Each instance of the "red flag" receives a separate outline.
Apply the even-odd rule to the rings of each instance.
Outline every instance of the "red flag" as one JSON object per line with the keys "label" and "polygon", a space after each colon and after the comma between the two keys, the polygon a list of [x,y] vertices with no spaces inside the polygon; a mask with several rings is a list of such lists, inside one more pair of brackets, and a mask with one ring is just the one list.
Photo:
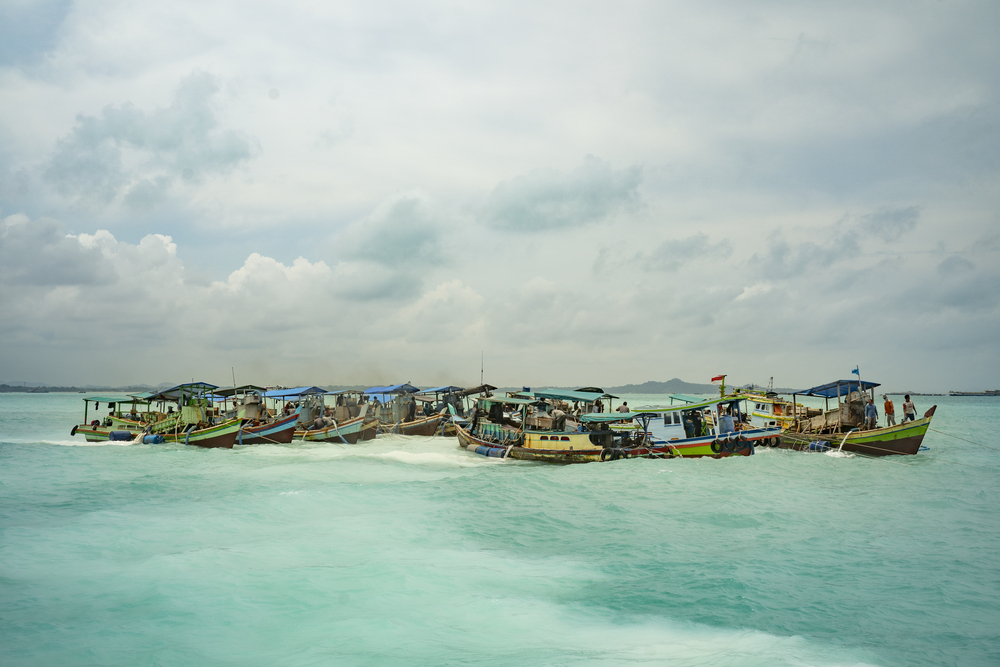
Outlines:
{"label": "red flag", "polygon": [[711,380],[711,382],[719,381],[724,379],[725,377],[725,375],[718,375],[720,376],[713,377]]}

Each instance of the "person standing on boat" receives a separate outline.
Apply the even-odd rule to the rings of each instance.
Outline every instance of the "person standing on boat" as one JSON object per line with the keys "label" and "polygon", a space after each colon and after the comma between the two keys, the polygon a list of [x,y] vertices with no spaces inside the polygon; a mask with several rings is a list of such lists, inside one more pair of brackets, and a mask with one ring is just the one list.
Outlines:
{"label": "person standing on boat", "polygon": [[910,395],[905,395],[905,399],[903,405],[904,417],[901,423],[904,423],[908,421],[913,421],[916,419],[915,414],[915,407],[910,398]]}
{"label": "person standing on boat", "polygon": [[567,416],[565,412],[559,408],[555,408],[549,413],[553,421],[553,431],[564,431]]}
{"label": "person standing on boat", "polygon": [[886,426],[895,426],[894,404],[884,393],[883,397],[884,401],[884,412],[886,420]]}
{"label": "person standing on boat", "polygon": [[865,408],[866,428],[871,429],[877,428],[877,424],[878,416],[877,409],[872,399],[869,399]]}

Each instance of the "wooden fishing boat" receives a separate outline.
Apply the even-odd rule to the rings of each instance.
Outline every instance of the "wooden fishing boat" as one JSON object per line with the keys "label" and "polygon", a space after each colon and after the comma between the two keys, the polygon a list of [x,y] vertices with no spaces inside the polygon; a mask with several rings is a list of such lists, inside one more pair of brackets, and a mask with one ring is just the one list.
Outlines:
{"label": "wooden fishing boat", "polygon": [[[893,455],[914,455],[918,453],[936,410],[936,404],[927,410],[922,418],[892,426],[870,429],[864,428],[864,406],[867,399],[875,400],[874,388],[881,385],[873,382],[856,380],[838,380],[793,394],[793,404],[797,395],[825,398],[826,409],[817,409],[809,417],[799,417],[780,437],[780,447],[802,451],[824,451],[837,450],[875,457]],[[830,408],[830,399],[837,400],[834,408]]]}
{"label": "wooden fishing boat", "polygon": [[[129,399],[109,399],[105,397],[88,397],[84,402],[108,402],[112,407],[112,411],[103,421],[86,423],[75,426],[70,435],[82,434],[89,441],[93,442],[118,440],[153,443],[168,442],[210,448],[233,448],[241,425],[240,419],[225,419],[220,417],[218,408],[213,407],[206,394],[217,386],[205,383],[196,382],[179,385],[163,391],[132,395]],[[175,403],[177,410],[172,407],[165,410],[138,412],[136,408],[140,405],[148,406],[154,403],[164,404]],[[114,406],[121,407],[122,403],[132,403],[132,409],[128,414],[121,410],[115,411]]]}
{"label": "wooden fishing boat", "polygon": [[[752,455],[757,444],[777,444],[778,428],[744,428],[743,419],[733,420],[731,412],[740,415],[738,405],[742,399],[727,397],[683,405],[640,408],[631,412],[587,413],[579,416],[579,426],[572,431],[560,427],[561,417],[544,416],[551,404],[537,395],[533,397],[512,396],[480,398],[469,428],[456,426],[460,446],[486,456],[561,463],[598,462],[640,457],[651,458],[702,457],[720,458],[736,455]],[[714,409],[721,417],[716,428],[709,415]],[[636,421],[640,427],[615,429],[614,425],[627,425]],[[691,432],[696,422],[698,433]]]}
{"label": "wooden fishing boat", "polygon": [[228,401],[232,400],[232,407],[223,414],[226,419],[239,419],[242,425],[237,435],[236,444],[242,445],[263,444],[286,444],[292,441],[298,417],[297,411],[287,415],[281,414],[277,408],[273,410],[268,409],[265,398],[266,388],[252,384],[228,389],[214,391],[211,396],[212,400],[225,406]]}
{"label": "wooden fishing boat", "polygon": [[392,386],[371,387],[362,392],[369,402],[372,414],[379,421],[379,432],[413,436],[432,436],[438,434],[444,425],[450,422],[450,412],[427,415],[420,415],[417,411],[417,402],[415,394],[420,391],[418,387],[406,383]]}
{"label": "wooden fishing boat", "polygon": [[[347,392],[321,393],[311,392],[302,394],[298,403],[299,416],[295,436],[296,441],[313,442],[331,442],[343,444],[355,444],[360,441],[374,439],[378,429],[378,422],[369,412],[369,404],[354,400],[361,392]],[[325,406],[326,395],[335,395],[336,399],[334,406]]]}
{"label": "wooden fishing boat", "polygon": [[[85,408],[83,423],[73,426],[70,436],[83,435],[87,442],[106,442],[112,438],[111,434],[116,433],[115,440],[133,440],[136,435],[144,431],[149,421],[156,421],[160,418],[157,413],[137,412],[138,406],[148,406],[149,402],[132,396],[123,398],[100,396],[89,396],[83,399]],[[106,417],[88,420],[91,408],[96,412],[102,403],[107,403],[110,412]],[[127,411],[121,408],[130,403],[131,409]],[[134,414],[134,419],[128,416]]]}
{"label": "wooden fishing boat", "polygon": [[251,421],[243,421],[242,426],[238,433],[236,444],[242,445],[261,444],[287,444],[291,442],[295,433],[298,417],[297,412],[287,416],[283,416],[266,423],[255,423]]}

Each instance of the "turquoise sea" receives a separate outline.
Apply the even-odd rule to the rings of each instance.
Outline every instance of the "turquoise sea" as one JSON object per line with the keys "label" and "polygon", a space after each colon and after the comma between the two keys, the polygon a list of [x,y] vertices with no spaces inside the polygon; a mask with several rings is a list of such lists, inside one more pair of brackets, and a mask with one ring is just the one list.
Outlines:
{"label": "turquoise sea", "polygon": [[[918,457],[877,459],[771,450],[728,460],[632,460],[564,467],[484,458],[461,450],[454,439],[385,437],[363,445],[257,446],[215,451],[171,445],[88,445],[68,432],[83,417],[81,394],[0,394],[0,665],[965,665],[1000,665],[1000,398],[916,397],[918,410],[939,404],[933,428],[976,444],[931,431]],[[663,397],[626,397],[634,405]]]}

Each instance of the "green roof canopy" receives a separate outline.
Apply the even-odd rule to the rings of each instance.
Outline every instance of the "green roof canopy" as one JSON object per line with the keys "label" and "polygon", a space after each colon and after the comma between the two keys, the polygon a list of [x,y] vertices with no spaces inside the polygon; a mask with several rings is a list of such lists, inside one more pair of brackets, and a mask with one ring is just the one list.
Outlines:
{"label": "green roof canopy", "polygon": [[620,413],[591,413],[585,414],[580,417],[580,422],[611,422],[631,420],[637,418],[648,416],[648,413],[638,413],[634,412]]}
{"label": "green roof canopy", "polygon": [[139,403],[144,403],[149,402],[134,395],[129,395],[129,397],[124,398],[120,398],[101,396],[88,396],[82,399],[86,402],[92,402],[99,403],[103,402],[108,403],[130,403],[134,402]]}
{"label": "green roof canopy", "polygon": [[644,406],[632,409],[632,413],[660,413],[675,412],[693,409],[702,409],[714,406],[720,403],[731,403],[746,400],[746,397],[740,396],[728,396],[705,400],[691,404],[667,406]]}
{"label": "green roof canopy", "polygon": [[517,405],[534,405],[541,402],[537,399],[532,398],[510,397],[499,397],[493,396],[487,398],[483,397],[478,399],[479,402],[488,403],[497,403]]}
{"label": "green roof canopy", "polygon": [[546,398],[570,401],[574,401],[593,402],[604,399],[611,399],[619,397],[604,393],[578,391],[551,389],[553,390],[540,390],[525,392],[517,392],[519,395],[532,396],[539,398]]}

